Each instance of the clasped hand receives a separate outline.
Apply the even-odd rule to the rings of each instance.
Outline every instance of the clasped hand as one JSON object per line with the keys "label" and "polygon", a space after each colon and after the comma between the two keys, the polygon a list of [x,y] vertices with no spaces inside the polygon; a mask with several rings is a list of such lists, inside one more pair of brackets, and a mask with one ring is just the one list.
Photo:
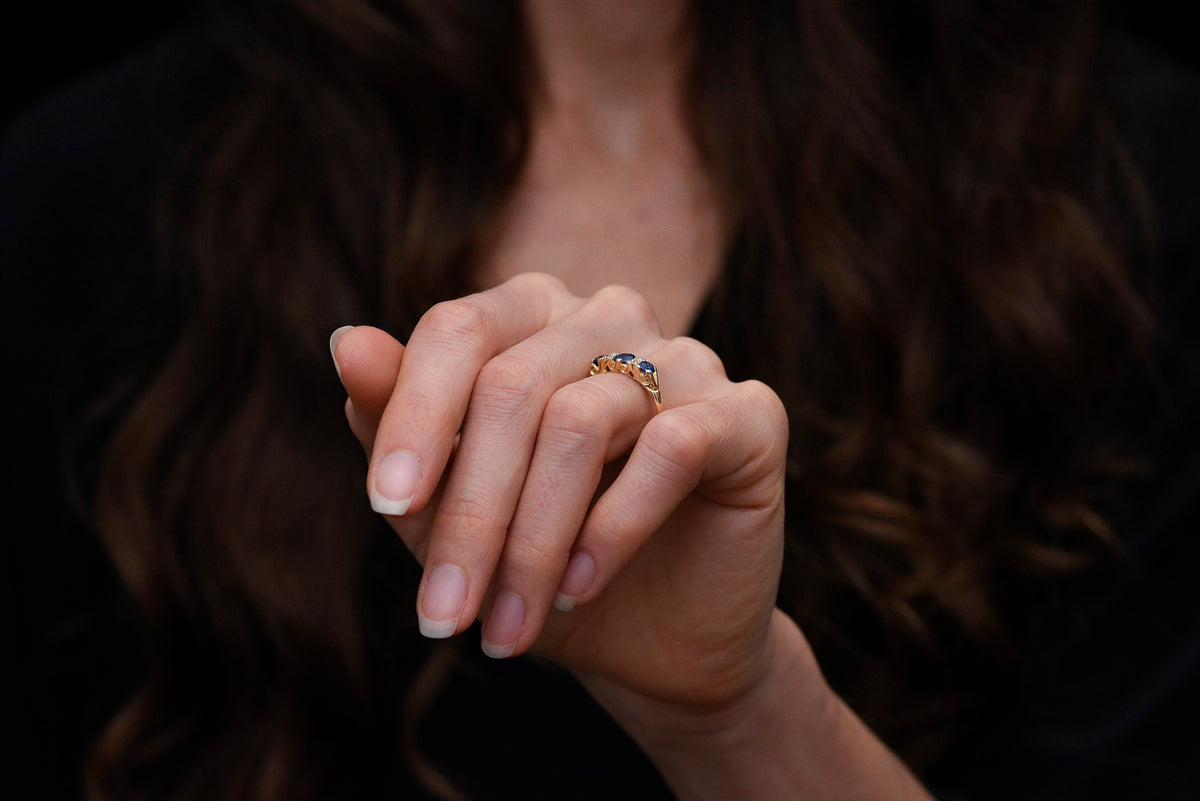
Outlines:
{"label": "clasped hand", "polygon": [[[368,489],[373,507],[384,515],[425,569],[416,601],[420,625],[427,637],[450,637],[482,619],[483,649],[498,658],[533,650],[579,674],[670,704],[719,705],[743,693],[766,672],[783,546],[783,481],[787,435],[786,413],[776,395],[761,382],[730,382],[717,355],[692,338],[663,338],[648,302],[632,290],[611,286],[586,299],[573,296],[553,277],[528,273],[481,293],[437,305],[423,315],[405,346],[379,329],[362,326],[339,330],[332,343],[336,365],[348,394],[345,414],[369,456]],[[593,357],[614,352],[633,352],[657,365],[664,410],[658,414],[644,386],[619,372],[587,377]]]}

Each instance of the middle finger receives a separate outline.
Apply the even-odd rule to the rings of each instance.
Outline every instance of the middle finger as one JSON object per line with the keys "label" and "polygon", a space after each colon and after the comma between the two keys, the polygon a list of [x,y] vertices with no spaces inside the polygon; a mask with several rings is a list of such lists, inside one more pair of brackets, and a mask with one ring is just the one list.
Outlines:
{"label": "middle finger", "polygon": [[464,629],[477,617],[487,595],[513,514],[526,482],[526,475],[546,403],[557,389],[578,379],[582,368],[612,339],[615,330],[639,346],[661,339],[652,313],[641,297],[626,289],[612,288],[599,292],[574,312],[502,352],[479,369],[467,408],[455,460],[430,535],[425,575],[417,599],[419,621],[426,636],[445,637]]}

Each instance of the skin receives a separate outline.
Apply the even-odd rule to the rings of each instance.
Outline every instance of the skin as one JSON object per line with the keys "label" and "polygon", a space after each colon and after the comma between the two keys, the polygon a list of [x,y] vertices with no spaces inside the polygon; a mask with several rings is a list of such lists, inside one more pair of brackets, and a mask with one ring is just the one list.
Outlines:
{"label": "skin", "polygon": [[610,283],[633,288],[650,302],[662,330],[671,337],[687,333],[720,270],[724,227],[713,186],[683,120],[682,4],[667,2],[611,2],[526,3],[530,34],[541,76],[532,98],[530,150],[515,189],[507,201],[498,236],[479,272],[482,285],[495,285],[524,272],[539,272],[557,276],[579,297],[589,297]]}
{"label": "skin", "polygon": [[[430,309],[404,346],[378,328],[339,328],[330,343],[347,395],[347,420],[369,456],[368,493],[425,570],[416,605],[423,632],[436,637],[457,635],[481,618],[484,650],[497,659],[533,651],[568,667],[650,755],[680,798],[929,798],[919,784],[828,688],[799,628],[774,605],[783,552],[783,484],[788,419],[776,394],[759,382],[732,383],[712,350],[678,333],[687,330],[718,269],[721,225],[710,186],[682,124],[680,80],[686,46],[680,3],[613,0],[602,3],[527,2],[526,10],[541,74],[534,107],[534,146],[481,279],[492,288]],[[586,377],[592,357],[625,350],[657,364],[665,410],[658,414],[640,384],[618,373]]]}

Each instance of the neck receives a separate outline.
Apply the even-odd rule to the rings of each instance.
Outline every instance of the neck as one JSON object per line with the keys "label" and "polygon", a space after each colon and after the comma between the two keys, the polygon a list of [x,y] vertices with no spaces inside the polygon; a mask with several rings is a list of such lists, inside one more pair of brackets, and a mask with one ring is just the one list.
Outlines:
{"label": "neck", "polygon": [[686,3],[678,0],[524,0],[523,6],[528,35],[537,68],[534,102],[535,115],[557,117],[566,114],[584,127],[601,147],[616,152],[628,152],[644,141],[654,119],[666,108],[672,116],[679,113],[688,62],[689,44]]}

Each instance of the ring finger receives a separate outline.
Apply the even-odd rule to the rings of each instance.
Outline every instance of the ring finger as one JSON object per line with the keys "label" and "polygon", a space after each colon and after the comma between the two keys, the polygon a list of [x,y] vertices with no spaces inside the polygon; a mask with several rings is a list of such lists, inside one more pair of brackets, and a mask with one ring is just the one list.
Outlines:
{"label": "ring finger", "polygon": [[659,340],[657,325],[639,297],[635,302],[629,290],[614,289],[601,291],[573,313],[502,352],[480,369],[469,401],[454,462],[429,537],[425,575],[418,593],[417,610],[422,632],[431,637],[448,637],[469,625],[483,608],[517,503],[528,483],[526,476],[546,405],[555,390],[580,378],[580,364],[586,365],[616,328],[642,343]]}
{"label": "ring finger", "polygon": [[[640,433],[655,414],[657,403],[652,401],[641,371],[636,369],[626,375],[600,375],[571,383],[556,391],[547,404],[521,496],[507,533],[494,584],[494,594],[483,628],[483,649],[491,656],[502,657],[527,650],[536,641],[552,604],[567,610],[588,587],[597,567],[588,553],[571,551],[599,486],[605,465],[632,449]],[[697,362],[698,369],[680,369],[697,344],[689,340],[676,340],[651,348],[656,362],[660,353],[677,368],[666,375],[670,404],[686,405],[712,392],[716,381],[726,381],[717,359]],[[643,361],[647,369],[654,372],[654,366]],[[645,510],[649,516],[662,510]]]}

